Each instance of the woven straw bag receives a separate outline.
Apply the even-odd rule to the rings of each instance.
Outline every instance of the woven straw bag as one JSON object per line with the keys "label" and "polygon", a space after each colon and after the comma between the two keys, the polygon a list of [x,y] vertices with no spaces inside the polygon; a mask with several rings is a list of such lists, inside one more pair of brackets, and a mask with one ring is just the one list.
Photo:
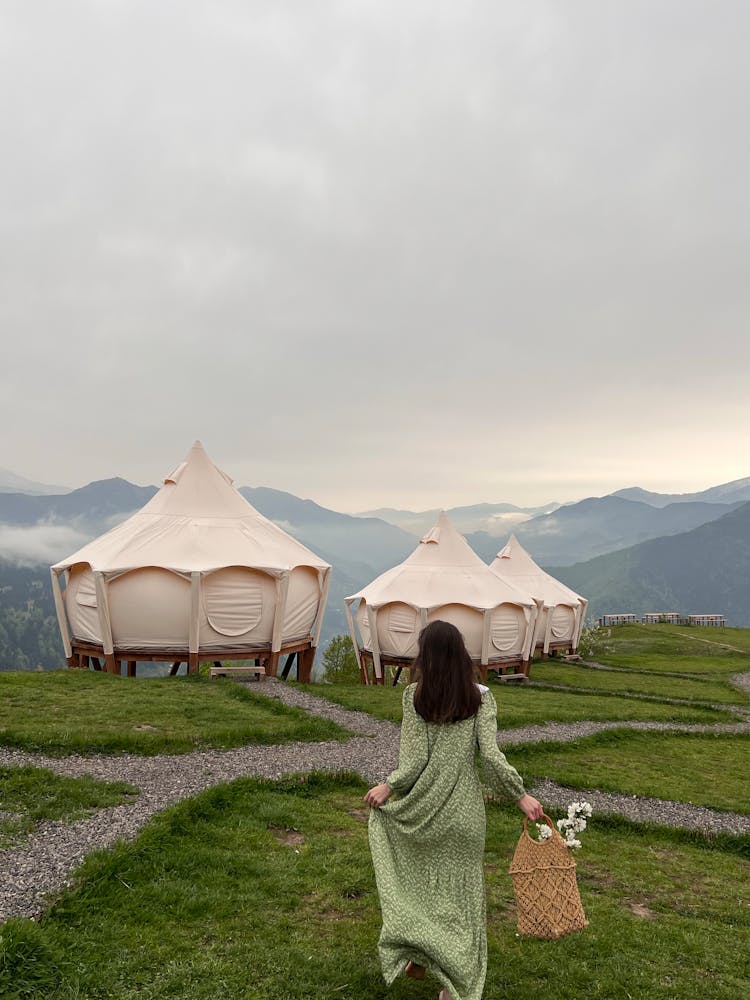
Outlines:
{"label": "woven straw bag", "polygon": [[520,934],[546,939],[555,939],[589,926],[583,910],[576,880],[576,864],[566,844],[546,813],[544,818],[553,832],[548,840],[536,841],[528,833],[528,819],[524,819],[523,830],[514,853],[510,869],[517,904],[518,930]]}

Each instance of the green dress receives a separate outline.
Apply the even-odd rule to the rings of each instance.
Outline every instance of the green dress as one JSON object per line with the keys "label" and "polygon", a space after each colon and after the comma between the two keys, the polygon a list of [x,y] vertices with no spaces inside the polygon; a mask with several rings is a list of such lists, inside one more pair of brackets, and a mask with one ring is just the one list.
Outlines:
{"label": "green dress", "polygon": [[[369,838],[382,912],[382,929],[378,945],[385,982],[390,986],[409,960],[429,968],[455,1000],[481,1000],[487,967],[486,912],[483,861],[486,823],[482,779],[496,791],[517,800],[525,794],[522,779],[497,747],[496,702],[490,690],[481,685],[482,701],[476,716],[454,724],[427,724],[414,709],[414,683],[404,690],[399,766],[386,780],[396,794],[379,809],[370,810]],[[477,765],[477,750],[483,767],[481,777]]]}

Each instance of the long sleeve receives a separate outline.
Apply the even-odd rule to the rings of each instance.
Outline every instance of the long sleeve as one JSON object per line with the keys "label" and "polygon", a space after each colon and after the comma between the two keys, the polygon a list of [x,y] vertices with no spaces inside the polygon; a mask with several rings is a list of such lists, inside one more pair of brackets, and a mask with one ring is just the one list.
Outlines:
{"label": "long sleeve", "polygon": [[429,754],[428,749],[427,724],[417,713],[413,705],[414,686],[410,685],[404,691],[402,702],[403,708],[403,718],[400,735],[399,766],[386,779],[386,783],[399,795],[404,795],[413,787],[427,764]]}
{"label": "long sleeve", "polygon": [[516,769],[510,765],[497,744],[497,707],[493,694],[488,690],[484,693],[477,717],[477,741],[480,758],[486,782],[494,791],[502,793],[516,801],[526,794],[522,779]]}

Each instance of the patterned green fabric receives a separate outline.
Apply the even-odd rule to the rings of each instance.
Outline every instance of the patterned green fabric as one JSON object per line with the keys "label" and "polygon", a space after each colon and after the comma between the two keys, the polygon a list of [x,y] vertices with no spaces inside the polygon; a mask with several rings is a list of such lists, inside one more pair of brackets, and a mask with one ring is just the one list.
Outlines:
{"label": "patterned green fabric", "polygon": [[[429,968],[456,1000],[480,1000],[484,985],[487,960],[485,891],[483,865],[486,822],[481,778],[497,792],[517,800],[526,793],[518,772],[509,764],[497,746],[496,702],[491,692],[482,686],[482,702],[476,717],[453,724],[427,724],[414,709],[415,684],[404,689],[399,766],[386,780],[396,795],[369,815],[369,838],[384,923],[378,945],[385,982],[390,985],[410,960]],[[484,774],[480,777],[477,765],[477,750]]]}

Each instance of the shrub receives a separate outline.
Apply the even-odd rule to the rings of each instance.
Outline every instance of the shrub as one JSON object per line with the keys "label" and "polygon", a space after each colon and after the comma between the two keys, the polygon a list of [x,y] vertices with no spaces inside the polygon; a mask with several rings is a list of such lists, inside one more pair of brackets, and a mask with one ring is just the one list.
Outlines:
{"label": "shrub", "polygon": [[355,683],[359,681],[359,670],[352,640],[349,635],[335,635],[324,652],[322,664],[325,672],[325,680],[332,683]]}

